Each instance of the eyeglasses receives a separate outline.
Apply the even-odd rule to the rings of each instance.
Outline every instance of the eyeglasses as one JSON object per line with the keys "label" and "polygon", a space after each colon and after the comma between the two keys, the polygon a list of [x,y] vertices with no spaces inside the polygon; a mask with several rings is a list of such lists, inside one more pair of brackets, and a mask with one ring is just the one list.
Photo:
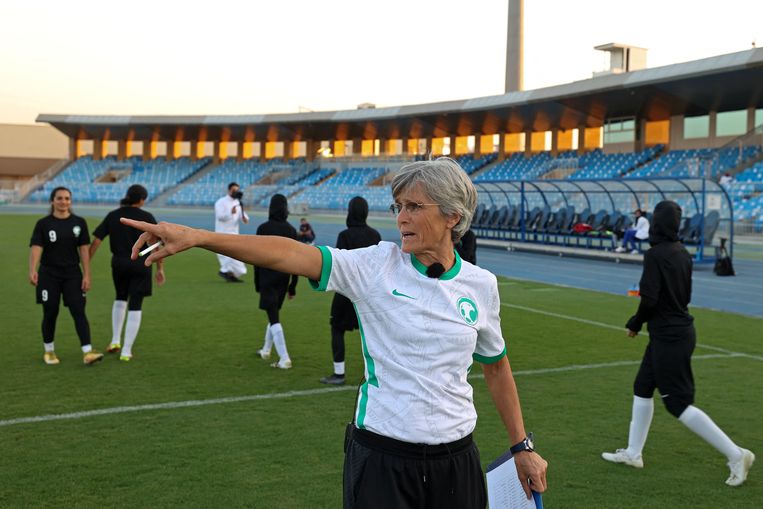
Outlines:
{"label": "eyeglasses", "polygon": [[398,203],[394,203],[390,205],[389,209],[394,215],[398,215],[404,208],[406,212],[412,215],[418,213],[423,207],[428,206],[439,206],[439,204],[431,203],[424,203],[408,202],[404,204]]}

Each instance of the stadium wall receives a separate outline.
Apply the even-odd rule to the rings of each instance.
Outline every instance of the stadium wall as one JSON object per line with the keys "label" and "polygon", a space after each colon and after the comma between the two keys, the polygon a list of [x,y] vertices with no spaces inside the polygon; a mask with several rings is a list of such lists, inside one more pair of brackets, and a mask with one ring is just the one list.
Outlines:
{"label": "stadium wall", "polygon": [[44,126],[9,124],[0,124],[0,176],[4,180],[25,180],[46,170],[58,161],[69,157],[69,140],[64,134],[51,126]]}

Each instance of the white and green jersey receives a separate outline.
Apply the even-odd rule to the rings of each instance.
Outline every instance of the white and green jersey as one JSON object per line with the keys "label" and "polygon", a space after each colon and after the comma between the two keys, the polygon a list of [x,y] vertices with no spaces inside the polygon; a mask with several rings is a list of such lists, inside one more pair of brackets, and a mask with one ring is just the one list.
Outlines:
{"label": "white and green jersey", "polygon": [[381,435],[410,443],[448,443],[462,438],[474,430],[477,417],[473,402],[472,388],[467,379],[473,359],[483,363],[497,362],[507,353],[500,327],[500,304],[496,279],[491,273],[461,260],[456,252],[456,264],[438,279],[427,277],[426,267],[411,254],[406,254],[394,243],[382,242],[375,246],[352,250],[343,250],[322,246],[323,265],[320,281],[310,281],[315,290],[340,292],[353,302],[359,321],[366,380],[361,388],[356,410],[356,426]]}

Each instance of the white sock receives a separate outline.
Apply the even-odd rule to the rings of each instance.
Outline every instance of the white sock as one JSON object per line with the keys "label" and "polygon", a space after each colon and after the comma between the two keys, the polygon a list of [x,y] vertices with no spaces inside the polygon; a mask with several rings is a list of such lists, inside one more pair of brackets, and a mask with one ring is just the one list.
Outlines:
{"label": "white sock", "polygon": [[334,367],[334,373],[337,375],[344,375],[345,373],[345,363],[343,362],[335,362],[333,363]]}
{"label": "white sock", "polygon": [[632,456],[640,456],[644,447],[650,427],[654,411],[654,403],[652,398],[643,398],[634,395],[632,410],[632,419],[630,423],[627,453]]}
{"label": "white sock", "polygon": [[90,344],[85,345],[81,346],[81,349],[83,353],[90,353],[88,352],[92,351],[92,345]]}
{"label": "white sock", "polygon": [[142,311],[128,311],[127,316],[127,322],[125,327],[124,344],[121,355],[128,356],[132,356],[131,350],[137,336],[140,326],[142,315]]}
{"label": "white sock", "polygon": [[691,430],[713,446],[722,454],[726,456],[730,462],[738,461],[741,457],[742,453],[739,447],[718,427],[706,413],[691,404],[679,415],[679,420]]}
{"label": "white sock", "polygon": [[273,345],[271,325],[268,323],[265,334],[263,348],[262,346],[262,351],[266,353],[270,353]]}
{"label": "white sock", "polygon": [[119,300],[115,300],[112,307],[112,335],[111,344],[121,344],[121,334],[127,310],[127,301]]}
{"label": "white sock", "polygon": [[43,343],[45,352],[54,352],[54,342],[49,342],[51,343]]}
{"label": "white sock", "polygon": [[285,337],[282,326],[279,322],[275,324],[272,324],[270,329],[273,343],[277,352],[279,356],[279,362],[283,362],[291,359],[290,358],[286,346]]}

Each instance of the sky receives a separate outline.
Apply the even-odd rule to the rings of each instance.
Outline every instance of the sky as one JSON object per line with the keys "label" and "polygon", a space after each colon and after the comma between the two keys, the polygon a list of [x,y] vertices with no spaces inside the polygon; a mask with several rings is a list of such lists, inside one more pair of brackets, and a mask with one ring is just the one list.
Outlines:
{"label": "sky", "polygon": [[[381,107],[464,99],[502,94],[504,90],[508,0],[386,0],[382,3],[360,0],[215,0],[133,0],[126,2],[95,0],[1,0],[0,5],[0,123],[33,124],[38,114],[125,115],[216,115],[282,113],[354,109],[358,104],[369,102]],[[647,64],[649,68],[751,49],[753,42],[763,47],[763,0],[578,0],[525,0],[524,27],[524,88],[528,90],[587,79],[604,65],[603,53],[592,50],[595,45],[616,42],[648,48]]]}

